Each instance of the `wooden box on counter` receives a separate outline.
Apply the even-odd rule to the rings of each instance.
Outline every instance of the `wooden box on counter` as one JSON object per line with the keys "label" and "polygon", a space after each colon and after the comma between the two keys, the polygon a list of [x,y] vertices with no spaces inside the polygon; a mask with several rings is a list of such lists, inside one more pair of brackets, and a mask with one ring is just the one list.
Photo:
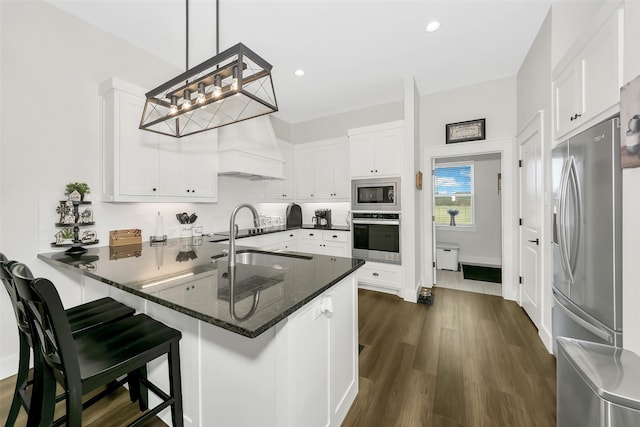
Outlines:
{"label": "wooden box on counter", "polygon": [[111,230],[109,233],[109,247],[115,247],[133,245],[141,244],[142,240],[141,229],[124,229],[122,230]]}

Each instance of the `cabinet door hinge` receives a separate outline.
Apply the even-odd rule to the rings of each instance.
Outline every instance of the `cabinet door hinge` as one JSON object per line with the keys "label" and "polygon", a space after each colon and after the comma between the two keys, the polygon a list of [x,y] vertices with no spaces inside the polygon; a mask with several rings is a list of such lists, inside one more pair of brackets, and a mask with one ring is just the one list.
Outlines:
{"label": "cabinet door hinge", "polygon": [[519,284],[522,284],[523,282],[523,277],[521,276],[519,276]]}
{"label": "cabinet door hinge", "polygon": [[432,221],[435,222],[436,220],[435,215],[432,216]]}
{"label": "cabinet door hinge", "polygon": [[518,167],[522,167],[522,160],[519,160],[518,163]]}
{"label": "cabinet door hinge", "polygon": [[522,226],[523,224],[523,219],[521,218],[519,218],[519,226]]}
{"label": "cabinet door hinge", "polygon": [[436,263],[434,260],[432,263],[432,267],[435,268],[436,267]]}

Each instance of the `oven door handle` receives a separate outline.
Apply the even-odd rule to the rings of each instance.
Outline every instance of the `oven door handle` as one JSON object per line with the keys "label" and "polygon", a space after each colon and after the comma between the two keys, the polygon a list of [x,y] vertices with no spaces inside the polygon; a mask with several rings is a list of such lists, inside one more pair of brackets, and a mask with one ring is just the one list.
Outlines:
{"label": "oven door handle", "polygon": [[367,220],[361,219],[353,219],[352,222],[354,224],[360,224],[381,225],[400,225],[400,221],[398,220],[377,220],[365,219]]}

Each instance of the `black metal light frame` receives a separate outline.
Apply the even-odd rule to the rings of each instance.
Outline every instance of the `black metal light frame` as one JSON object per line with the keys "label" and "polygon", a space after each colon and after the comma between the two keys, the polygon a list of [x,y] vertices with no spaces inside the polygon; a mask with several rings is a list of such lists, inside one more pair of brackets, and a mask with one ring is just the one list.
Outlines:
{"label": "black metal light frame", "polygon": [[[145,130],[178,138],[202,132],[278,111],[271,73],[272,65],[243,44],[239,43],[192,68],[188,70],[188,37],[187,35],[187,71],[146,93],[146,100],[139,128]],[[216,52],[218,49],[218,30],[216,28]],[[188,0],[187,1],[187,31],[188,35]]]}

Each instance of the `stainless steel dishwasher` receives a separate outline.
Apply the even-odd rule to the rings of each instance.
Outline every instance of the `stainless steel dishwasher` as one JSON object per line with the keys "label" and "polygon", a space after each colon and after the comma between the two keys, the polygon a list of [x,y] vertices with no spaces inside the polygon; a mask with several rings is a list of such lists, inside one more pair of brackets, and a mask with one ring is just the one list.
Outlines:
{"label": "stainless steel dishwasher", "polygon": [[640,425],[640,356],[631,351],[608,345],[568,338],[560,337],[556,340],[558,345],[557,362],[557,427],[624,427]]}

